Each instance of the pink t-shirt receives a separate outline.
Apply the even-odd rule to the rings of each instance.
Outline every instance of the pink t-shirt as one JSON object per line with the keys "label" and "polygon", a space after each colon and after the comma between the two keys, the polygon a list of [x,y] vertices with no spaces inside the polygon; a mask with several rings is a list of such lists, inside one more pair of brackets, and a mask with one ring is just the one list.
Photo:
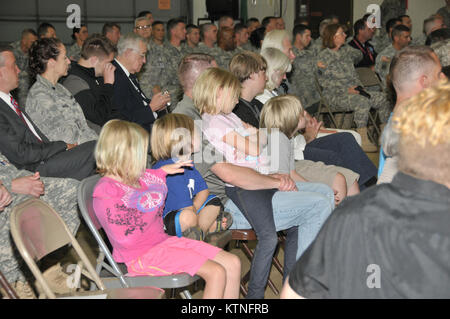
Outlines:
{"label": "pink t-shirt", "polygon": [[99,221],[106,233],[110,241],[113,248],[113,258],[118,262],[127,262],[135,259],[147,252],[149,249],[171,237],[165,233],[162,217],[165,199],[167,194],[166,177],[167,174],[161,169],[147,169],[143,175],[139,180],[141,187],[137,188],[132,187],[107,177],[101,178],[95,188],[93,196],[93,205],[95,213]]}
{"label": "pink t-shirt", "polygon": [[258,157],[248,156],[244,153],[239,151],[232,146],[224,142],[223,141],[223,137],[234,130],[239,134],[244,137],[249,135],[239,117],[235,113],[211,115],[206,113],[202,115],[202,129],[205,136],[218,152],[222,154],[227,162],[240,166],[251,167],[249,168],[258,169]]}

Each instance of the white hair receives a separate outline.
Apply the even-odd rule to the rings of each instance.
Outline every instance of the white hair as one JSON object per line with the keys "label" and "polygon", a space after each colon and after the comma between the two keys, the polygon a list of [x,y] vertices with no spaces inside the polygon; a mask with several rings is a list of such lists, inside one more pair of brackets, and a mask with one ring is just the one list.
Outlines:
{"label": "white hair", "polygon": [[117,45],[118,55],[119,56],[123,55],[128,49],[139,51],[139,43],[141,42],[145,44],[146,44],[145,40],[141,37],[138,35],[134,33],[129,33],[121,37]]}
{"label": "white hair", "polygon": [[261,54],[265,59],[267,63],[267,68],[266,72],[268,79],[266,86],[267,89],[272,90],[276,88],[275,84],[277,81],[277,77],[284,73],[290,72],[292,68],[291,63],[289,59],[282,51],[278,49],[273,47],[269,47],[261,51]]}
{"label": "white hair", "polygon": [[265,49],[270,47],[279,49],[283,52],[284,51],[283,42],[286,37],[291,43],[292,41],[292,37],[290,33],[285,30],[277,30],[277,29],[271,31],[265,35],[261,48],[261,52]]}

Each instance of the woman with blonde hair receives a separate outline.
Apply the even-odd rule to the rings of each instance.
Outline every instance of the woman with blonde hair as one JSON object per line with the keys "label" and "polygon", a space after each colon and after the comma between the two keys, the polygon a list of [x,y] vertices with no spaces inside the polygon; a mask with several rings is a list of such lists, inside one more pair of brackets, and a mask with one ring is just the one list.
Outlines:
{"label": "woman with blonde hair", "polygon": [[167,193],[166,176],[183,173],[183,167],[192,166],[191,161],[181,161],[155,169],[146,169],[149,137],[147,131],[137,124],[119,120],[111,120],[105,124],[101,131],[95,151],[98,169],[102,177],[95,187],[93,195],[93,204],[95,213],[113,247],[113,256],[116,261],[126,264],[129,276],[154,276],[174,274],[185,272],[192,276],[196,274],[206,281],[203,298],[239,298],[240,262],[237,257],[218,248],[200,241],[172,236],[165,233],[162,217],[164,203]]}

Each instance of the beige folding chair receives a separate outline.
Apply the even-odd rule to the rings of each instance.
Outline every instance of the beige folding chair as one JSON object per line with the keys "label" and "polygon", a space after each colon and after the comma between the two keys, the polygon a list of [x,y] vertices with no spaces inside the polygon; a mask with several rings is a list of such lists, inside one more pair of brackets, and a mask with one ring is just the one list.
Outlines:
{"label": "beige folding chair", "polygon": [[[57,298],[91,298],[114,299],[158,299],[162,298],[164,294],[164,290],[153,287],[144,287],[109,289],[105,288],[104,284],[95,271],[83,250],[62,219],[52,207],[40,199],[31,198],[15,206],[12,211],[10,218],[10,226],[12,237],[21,255],[39,284],[42,287],[43,293],[42,297],[53,299]],[[80,259],[77,264],[78,271],[74,272],[81,276],[74,276],[74,280],[67,283],[69,288],[76,288],[82,274],[95,283],[99,290],[83,292],[77,291],[73,293],[67,294],[56,295],[38,267],[37,262],[49,254],[68,244],[72,246]]]}
{"label": "beige folding chair", "polygon": [[[361,67],[355,69],[360,80],[365,88],[371,87],[378,86],[380,91],[384,91],[382,83],[379,78],[377,74],[371,68],[365,67]],[[378,114],[379,114],[377,110],[370,110],[369,113],[369,120],[372,124],[377,134],[377,136],[381,136],[381,131],[379,125],[377,125]],[[378,144],[378,139],[370,134],[369,136],[375,144]]]}
{"label": "beige folding chair", "polygon": [[[319,93],[320,98],[318,110],[315,116],[317,118],[322,115],[327,115],[330,119],[334,128],[341,129],[343,128],[345,115],[348,112],[338,111],[332,111],[329,103],[323,94],[323,90],[319,82],[317,75],[315,75],[315,84],[316,88]],[[341,114],[344,116],[341,116],[341,121],[337,120],[335,115],[338,115],[336,114]],[[354,112],[350,112],[348,113],[352,113]]]}

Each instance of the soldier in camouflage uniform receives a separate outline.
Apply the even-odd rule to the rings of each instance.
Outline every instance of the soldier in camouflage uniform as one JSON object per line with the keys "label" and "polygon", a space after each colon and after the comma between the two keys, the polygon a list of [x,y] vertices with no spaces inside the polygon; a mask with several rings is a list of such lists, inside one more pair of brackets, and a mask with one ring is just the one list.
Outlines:
{"label": "soldier in camouflage uniform", "polygon": [[182,43],[182,49],[183,55],[186,55],[195,52],[198,46],[198,44],[200,40],[200,31],[199,27],[193,24],[190,24],[186,26],[186,41]]}
{"label": "soldier in camouflage uniform", "polygon": [[242,50],[236,47],[236,43],[234,37],[234,29],[227,27],[221,27],[218,33],[217,43],[219,50],[218,54],[214,57],[219,67],[225,69],[229,69],[229,64],[233,56]]}
{"label": "soldier in camouflage uniform", "polygon": [[165,65],[163,53],[164,44],[157,44],[151,39],[148,44],[148,50],[146,58],[146,62],[137,76],[142,90],[147,97],[151,99],[155,93],[154,90],[161,91],[160,80],[164,72],[164,67]]}
{"label": "soldier in camouflage uniform", "polygon": [[[27,113],[36,125],[50,141],[63,141],[69,144],[81,144],[98,138],[97,133],[88,126],[82,110],[80,106],[72,95],[64,86],[57,82],[59,78],[66,75],[70,62],[66,55],[66,51],[64,46],[58,39],[40,39],[34,43],[30,51],[30,69],[36,76],[36,81],[30,90],[27,99]],[[39,54],[43,50],[47,55],[50,50],[57,50],[59,54],[45,62]]]}
{"label": "soldier in camouflage uniform", "polygon": [[67,55],[71,61],[77,61],[80,59],[81,55],[81,49],[84,42],[88,37],[89,36],[87,27],[83,24],[79,27],[81,28],[74,27],[73,30],[72,38],[74,42],[67,50]]}
{"label": "soldier in camouflage uniform", "polygon": [[26,99],[31,82],[30,75],[28,67],[28,51],[31,46],[33,42],[37,40],[37,33],[31,29],[27,29],[22,32],[22,36],[20,41],[17,41],[11,44],[15,58],[16,58],[16,63],[20,70],[19,77],[19,85],[14,94],[16,95],[19,105],[26,106]]}
{"label": "soldier in camouflage uniform", "polygon": [[435,52],[439,58],[442,66],[446,67],[450,65],[450,53],[449,55],[450,49],[450,38],[446,40],[440,41],[431,45],[431,47]]}
{"label": "soldier in camouflage uniform", "polygon": [[403,25],[395,26],[392,32],[392,36],[393,42],[378,55],[376,59],[375,70],[381,78],[382,82],[384,88],[386,88],[386,78],[389,72],[389,67],[392,59],[398,51],[402,50],[404,47],[408,46],[411,41],[410,32],[409,28]]}
{"label": "soldier in camouflage uniform", "polygon": [[406,1],[404,0],[384,0],[380,7],[381,11],[381,25],[385,26],[387,22],[391,19],[396,18],[405,14],[406,12]]}
{"label": "soldier in camouflage uniform", "polygon": [[[18,204],[34,195],[41,198],[56,210],[67,225],[70,231],[75,235],[80,224],[77,203],[77,189],[79,182],[73,179],[44,177],[39,179],[31,172],[24,170],[19,170],[7,161],[6,157],[0,154],[0,180],[12,196],[12,203],[0,212],[0,269],[10,283],[17,281],[26,281],[29,273],[27,268],[14,243],[10,234],[10,215],[13,207]],[[41,186],[39,180],[44,184],[44,196],[36,195],[41,192]],[[31,183],[35,187],[30,187]]]}
{"label": "soldier in camouflage uniform", "polygon": [[378,109],[381,123],[386,123],[390,113],[390,105],[384,92],[370,92],[370,99],[362,95],[354,88],[359,86],[363,86],[357,74],[351,57],[340,50],[341,46],[345,43],[345,33],[342,27],[334,25],[329,25],[325,30],[324,43],[326,48],[319,53],[318,60],[319,71],[318,72],[318,80],[323,89],[323,94],[329,104],[332,111],[341,112],[354,111],[354,122],[356,123],[357,131],[362,136],[362,148],[367,152],[373,152],[377,151],[377,147],[369,141],[367,135],[367,127],[370,109]]}

